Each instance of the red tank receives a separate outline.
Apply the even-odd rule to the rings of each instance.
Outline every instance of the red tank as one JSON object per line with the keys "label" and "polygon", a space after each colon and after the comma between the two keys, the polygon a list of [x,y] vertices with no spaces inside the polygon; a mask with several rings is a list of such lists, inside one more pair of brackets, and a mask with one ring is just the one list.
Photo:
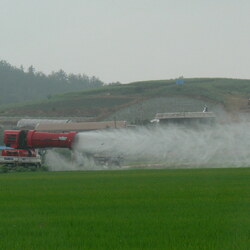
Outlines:
{"label": "red tank", "polygon": [[58,133],[40,132],[33,130],[5,130],[4,133],[4,142],[7,147],[11,147],[17,149],[23,149],[46,148],[57,147],[60,148],[72,148],[72,146],[75,136],[78,132]]}
{"label": "red tank", "polygon": [[31,148],[46,148],[50,147],[67,148],[72,148],[73,141],[75,136],[77,132],[59,133],[39,132],[34,130],[30,130],[27,134],[27,146]]}

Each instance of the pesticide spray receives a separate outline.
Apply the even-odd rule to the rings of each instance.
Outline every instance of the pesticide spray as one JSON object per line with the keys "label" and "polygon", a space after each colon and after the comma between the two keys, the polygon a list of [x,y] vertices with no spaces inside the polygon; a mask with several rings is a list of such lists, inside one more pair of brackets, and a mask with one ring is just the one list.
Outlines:
{"label": "pesticide spray", "polygon": [[97,165],[91,158],[83,157],[80,153],[78,156],[78,161],[76,162],[69,159],[64,156],[53,150],[49,150],[47,154],[45,159],[45,163],[48,167],[49,171],[71,171],[92,170],[102,170],[107,169],[107,167],[99,165]]}
{"label": "pesticide spray", "polygon": [[241,167],[246,166],[250,166],[250,134],[249,123],[228,124],[211,126],[203,126],[196,129],[187,128],[179,126],[173,126],[149,128],[128,129],[107,131],[97,131],[85,133],[79,133],[75,149],[80,152],[96,153],[117,156],[121,156],[130,161],[140,161],[163,162],[176,165],[186,165],[195,166],[212,164],[220,166],[224,165]]}
{"label": "pesticide spray", "polygon": [[243,167],[250,166],[250,131],[248,122],[241,122],[243,123],[218,125],[210,126],[202,126],[195,129],[178,126],[162,126],[147,128],[146,127],[131,129],[124,129],[108,130],[78,133],[74,147],[74,151],[78,153],[78,164],[67,161],[54,153],[50,153],[47,157],[47,163],[52,166],[51,170],[90,170],[109,169],[110,167],[97,165],[90,159],[83,157],[83,154],[95,154],[116,157],[122,157],[128,162],[155,163],[160,163],[162,167]]}

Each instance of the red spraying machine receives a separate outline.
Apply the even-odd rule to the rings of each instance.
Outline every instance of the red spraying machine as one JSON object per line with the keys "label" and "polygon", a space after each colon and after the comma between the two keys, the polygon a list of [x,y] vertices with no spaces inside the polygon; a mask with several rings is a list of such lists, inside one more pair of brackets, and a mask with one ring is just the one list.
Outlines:
{"label": "red spraying machine", "polygon": [[[35,165],[40,166],[42,162],[40,155],[37,153],[38,149],[55,148],[66,148],[71,149],[76,142],[76,131],[70,132],[60,133],[42,132],[34,130],[4,130],[4,143],[6,148],[2,149],[2,153],[0,156],[0,164],[9,165]],[[107,155],[89,154],[85,152],[85,156],[89,158],[92,157],[95,163],[99,165],[120,165],[123,160],[123,158],[119,156],[113,156]]]}
{"label": "red spraying machine", "polygon": [[28,162],[32,162],[31,159],[36,159],[37,157],[36,149],[49,148],[67,148],[71,149],[74,141],[75,136],[77,132],[60,133],[56,133],[42,132],[34,130],[4,130],[4,143],[8,148],[2,150],[2,156],[0,160],[4,162],[12,160],[12,156],[14,161]]}

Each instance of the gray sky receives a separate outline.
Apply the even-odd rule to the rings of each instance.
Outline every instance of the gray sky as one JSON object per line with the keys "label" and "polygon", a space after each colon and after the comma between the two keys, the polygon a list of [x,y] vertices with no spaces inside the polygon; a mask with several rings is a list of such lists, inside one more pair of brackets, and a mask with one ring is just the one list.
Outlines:
{"label": "gray sky", "polygon": [[219,77],[250,78],[250,0],[244,0],[106,0],[0,0],[0,59],[5,60],[16,66],[22,65],[26,68],[32,65],[39,71],[47,73],[63,68],[67,73],[84,73],[90,76],[94,75],[106,82],[119,81],[123,83],[141,80],[162,79],[175,78],[182,75],[186,77]]}

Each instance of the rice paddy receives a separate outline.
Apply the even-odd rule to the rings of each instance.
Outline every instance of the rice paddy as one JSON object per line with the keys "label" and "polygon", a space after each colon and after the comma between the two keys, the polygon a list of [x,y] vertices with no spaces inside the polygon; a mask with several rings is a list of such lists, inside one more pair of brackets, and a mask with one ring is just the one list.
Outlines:
{"label": "rice paddy", "polygon": [[231,168],[229,169],[182,169],[99,171],[71,172],[47,172],[9,173],[0,175],[0,249],[250,249],[250,168]]}

